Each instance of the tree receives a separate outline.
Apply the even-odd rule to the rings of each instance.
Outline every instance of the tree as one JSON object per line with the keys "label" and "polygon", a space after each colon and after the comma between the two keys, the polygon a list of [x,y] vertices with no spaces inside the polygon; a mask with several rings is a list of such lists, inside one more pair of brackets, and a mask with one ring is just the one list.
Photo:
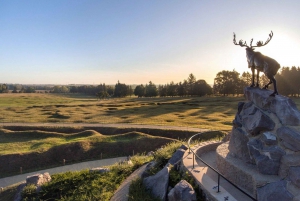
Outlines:
{"label": "tree", "polygon": [[106,92],[108,91],[102,91],[97,93],[96,94],[97,98],[100,99],[104,99],[108,97],[110,95]]}
{"label": "tree", "polygon": [[196,78],[192,73],[190,74],[189,75],[189,76],[187,80],[188,84],[188,95],[191,95],[192,96],[196,94],[196,92],[194,88],[194,84],[196,83]]}
{"label": "tree", "polygon": [[138,96],[139,98],[145,96],[145,86],[144,88],[143,84],[136,86],[136,88],[134,90],[134,95]]}
{"label": "tree", "polygon": [[25,93],[35,93],[35,89],[32,87],[27,87],[24,92]]}
{"label": "tree", "polygon": [[252,83],[252,75],[248,72],[243,72],[240,78],[243,84],[243,85],[248,86],[250,86]]}
{"label": "tree", "polygon": [[53,93],[68,93],[69,92],[69,88],[65,86],[54,86],[53,91]]}
{"label": "tree", "polygon": [[167,95],[167,85],[159,85],[158,89],[158,93],[160,97],[166,97]]}
{"label": "tree", "polygon": [[179,82],[177,91],[179,96],[184,97],[182,96],[187,96],[188,92],[188,85],[187,80],[184,80],[183,83]]}
{"label": "tree", "polygon": [[207,84],[205,80],[198,80],[194,85],[195,95],[199,96],[210,95],[212,94],[212,88],[211,86]]}
{"label": "tree", "polygon": [[8,88],[6,84],[0,84],[0,93],[8,93]]}
{"label": "tree", "polygon": [[114,96],[117,97],[124,97],[128,95],[128,88],[126,84],[122,84],[118,81],[119,82],[115,85]]}
{"label": "tree", "polygon": [[177,90],[178,86],[179,85],[175,84],[172,80],[170,84],[167,84],[167,96],[172,96],[170,97],[177,96],[178,95]]}
{"label": "tree", "polygon": [[114,90],[113,86],[107,86],[107,94],[108,92],[109,96],[113,96],[114,94]]}
{"label": "tree", "polygon": [[14,88],[12,92],[13,93],[18,93],[17,88],[17,86],[14,86]]}
{"label": "tree", "polygon": [[145,91],[145,97],[154,97],[158,95],[158,93],[156,85],[150,81],[149,80],[149,84],[147,86],[146,84]]}
{"label": "tree", "polygon": [[214,80],[214,86],[213,86],[215,94],[216,93],[223,94],[223,96],[231,94],[233,95],[238,93],[238,88],[240,84],[239,73],[236,71],[235,70],[231,71],[226,71],[224,70],[218,73],[217,73],[216,77]]}
{"label": "tree", "polygon": [[133,90],[131,86],[128,86],[128,95],[131,97],[133,94]]}

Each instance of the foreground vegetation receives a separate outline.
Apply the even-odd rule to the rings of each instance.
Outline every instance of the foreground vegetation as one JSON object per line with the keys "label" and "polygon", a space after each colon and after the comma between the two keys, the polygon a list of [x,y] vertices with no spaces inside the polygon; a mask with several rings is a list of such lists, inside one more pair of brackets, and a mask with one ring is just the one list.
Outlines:
{"label": "foreground vegetation", "polygon": [[[116,164],[109,167],[110,172],[100,174],[98,173],[91,173],[87,170],[76,172],[70,172],[51,175],[52,181],[43,186],[41,192],[37,194],[33,186],[27,186],[22,193],[24,200],[62,200],[66,201],[85,200],[110,200],[114,192],[125,179],[136,169],[146,163],[154,159],[154,156],[136,155],[131,158],[133,165],[123,164]],[[174,142],[168,144],[158,151],[155,152],[155,159],[159,165],[165,164],[165,163],[182,143],[180,142]],[[0,200],[11,200],[16,192],[17,186],[12,186],[0,194]]]}

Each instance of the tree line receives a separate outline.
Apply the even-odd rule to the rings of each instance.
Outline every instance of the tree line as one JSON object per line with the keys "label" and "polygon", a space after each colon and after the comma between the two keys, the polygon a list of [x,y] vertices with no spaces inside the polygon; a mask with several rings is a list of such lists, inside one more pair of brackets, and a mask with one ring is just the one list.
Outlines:
{"label": "tree line", "polygon": [[[195,76],[191,73],[188,78],[175,84],[172,80],[170,83],[160,85],[156,85],[151,81],[145,84],[136,85],[136,86],[127,85],[118,81],[114,86],[105,84],[105,83],[97,85],[63,85],[59,86],[41,85],[31,86],[22,85],[0,84],[0,93],[7,93],[12,89],[12,93],[35,93],[39,90],[43,90],[50,93],[80,93],[95,96],[100,99],[111,97],[125,97],[134,95],[140,97],[171,97],[178,96],[182,97],[187,96],[203,96],[212,94],[226,96],[243,94],[244,86],[250,86],[252,77],[251,73],[245,71],[241,74],[234,70],[230,71],[223,70],[217,73],[214,82],[213,86],[208,85],[205,80],[201,79],[197,80]],[[300,94],[300,74],[300,67],[282,67],[280,72],[275,76],[279,93],[283,95],[292,96],[299,96]],[[270,81],[268,79],[262,72],[261,74],[259,84],[261,88]],[[270,89],[273,87],[271,84]]]}
{"label": "tree line", "polygon": [[[224,95],[222,96],[242,94],[245,86],[250,86],[252,82],[252,74],[248,72],[244,72],[241,74],[234,70],[232,71],[227,71],[223,70],[217,74],[214,80],[213,90],[214,94]],[[299,96],[300,92],[300,84],[298,80],[300,80],[300,67],[282,67],[279,73],[275,77],[277,83],[277,87],[280,94],[287,96]],[[262,73],[260,73],[259,84],[260,88],[263,88],[270,80]],[[269,85],[269,89],[273,90],[273,85]]]}

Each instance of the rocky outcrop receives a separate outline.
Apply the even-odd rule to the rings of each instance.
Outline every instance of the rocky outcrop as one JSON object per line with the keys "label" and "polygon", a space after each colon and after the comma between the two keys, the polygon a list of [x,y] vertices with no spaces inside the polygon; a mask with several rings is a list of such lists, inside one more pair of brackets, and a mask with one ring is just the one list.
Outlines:
{"label": "rocky outcrop", "polygon": [[158,198],[164,201],[166,200],[167,193],[169,180],[169,167],[165,167],[156,174],[155,175],[144,178],[143,183],[144,186],[151,192],[153,196]]}
{"label": "rocky outcrop", "polygon": [[51,181],[51,177],[49,173],[47,172],[43,174],[37,174],[30,176],[29,175],[26,179],[26,185],[32,184],[36,186],[40,186],[47,182]]}
{"label": "rocky outcrop", "polygon": [[296,106],[296,105],[292,100],[287,97],[285,97],[280,95],[274,96],[276,97],[269,96],[268,90],[262,90],[257,88],[253,88],[247,87],[244,92],[245,94],[246,100],[253,103],[258,107],[265,111],[276,114],[276,115],[279,119],[281,123],[282,124],[286,126],[300,126],[300,113]]}
{"label": "rocky outcrop", "polygon": [[16,195],[15,196],[14,201],[22,201],[21,194],[24,188],[28,185],[34,185],[36,186],[36,190],[38,193],[41,189],[41,186],[46,183],[51,181],[51,177],[49,173],[47,172],[43,173],[45,174],[37,174],[29,176],[26,179],[26,183],[23,183],[18,186]]}
{"label": "rocky outcrop", "polygon": [[257,200],[262,201],[292,201],[294,196],[287,190],[287,182],[285,181],[277,181],[279,182],[274,182],[266,185],[260,188],[258,188],[257,193]]}
{"label": "rocky outcrop", "polygon": [[195,192],[191,185],[185,180],[181,180],[180,182],[176,184],[174,188],[172,189],[171,190],[168,195],[168,201],[195,201],[197,200]]}
{"label": "rocky outcrop", "polygon": [[169,164],[173,166],[174,166],[174,168],[178,169],[178,165],[179,166],[183,156],[185,152],[185,150],[183,149],[177,149],[176,151],[169,160],[167,165],[169,165]]}
{"label": "rocky outcrop", "polygon": [[105,173],[110,171],[110,169],[108,168],[96,167],[98,168],[93,168],[89,170],[90,173],[94,172],[99,173]]}
{"label": "rocky outcrop", "polygon": [[247,134],[240,128],[236,128],[232,130],[230,139],[229,146],[230,153],[234,156],[241,159],[246,162],[249,162],[250,160],[250,156],[248,151],[247,144],[249,142],[249,138]]}
{"label": "rocky outcrop", "polygon": [[[300,112],[293,101],[287,97],[277,95],[274,97],[270,96],[270,91],[257,88],[251,88],[247,87],[244,92],[247,102],[240,102],[237,107],[237,112],[233,122],[233,126],[228,148],[230,156],[235,158],[246,164],[251,168],[251,163],[258,175],[267,175],[263,178],[271,178],[266,182],[258,184],[259,176],[257,180],[252,176],[254,189],[257,194],[258,200],[294,200],[300,198],[300,191],[290,189],[300,188]],[[237,178],[241,176],[234,174],[240,171],[234,171],[218,167],[224,175],[236,175]],[[295,187],[287,189],[287,183]],[[240,182],[236,185],[244,186]],[[234,179],[239,182],[242,179]]]}

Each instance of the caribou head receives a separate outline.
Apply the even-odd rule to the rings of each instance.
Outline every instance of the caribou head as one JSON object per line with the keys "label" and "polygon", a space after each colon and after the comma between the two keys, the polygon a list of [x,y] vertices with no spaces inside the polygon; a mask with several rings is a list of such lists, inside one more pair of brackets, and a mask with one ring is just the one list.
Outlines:
{"label": "caribou head", "polygon": [[[273,83],[274,85],[274,93],[271,94],[271,96],[276,96],[274,95],[278,94],[277,88],[276,81],[274,77],[280,67],[280,64],[275,60],[269,57],[263,55],[259,52],[255,52],[254,49],[256,47],[261,47],[266,45],[269,43],[273,36],[273,32],[271,31],[270,35],[269,33],[269,37],[265,42],[261,41],[258,41],[255,46],[252,45],[253,39],[253,37],[250,42],[250,46],[247,45],[246,41],[244,42],[243,40],[239,40],[239,43],[236,42],[236,36],[234,32],[233,39],[233,43],[242,47],[246,47],[246,55],[249,69],[250,67],[252,71],[252,85],[249,87],[255,87],[253,86],[259,87],[259,72],[262,71],[264,72],[266,76],[270,79],[270,82],[264,86],[264,89],[267,89],[269,85]],[[254,85],[255,69],[257,70],[257,81],[256,85]]]}

